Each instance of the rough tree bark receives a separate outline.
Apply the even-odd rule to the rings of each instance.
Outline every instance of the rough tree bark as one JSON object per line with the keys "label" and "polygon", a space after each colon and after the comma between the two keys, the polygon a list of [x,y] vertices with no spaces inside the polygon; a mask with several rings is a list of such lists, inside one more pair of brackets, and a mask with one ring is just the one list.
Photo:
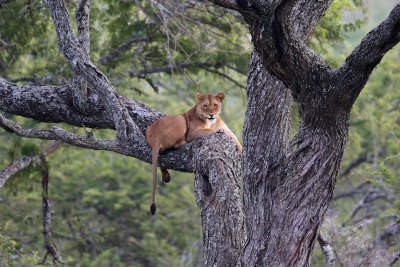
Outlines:
{"label": "rough tree bark", "polygon": [[[367,35],[338,70],[330,67],[306,46],[306,41],[333,0],[240,1],[230,0],[209,0],[215,4],[240,12],[249,26],[254,48],[249,65],[247,92],[249,99],[244,128],[243,190],[241,186],[241,162],[232,142],[222,133],[217,133],[161,156],[159,162],[162,167],[185,171],[195,172],[195,196],[202,215],[205,266],[307,266],[325,212],[332,198],[337,176],[347,137],[351,107],[365,84],[371,72],[386,52],[400,41],[400,4],[396,5],[387,19]],[[73,125],[116,130],[116,140],[100,140],[89,134],[83,137],[57,127],[46,130],[24,129],[0,114],[0,127],[24,137],[58,140],[80,147],[109,150],[150,162],[150,151],[145,142],[143,134],[147,126],[162,114],[132,100],[121,97],[114,89],[105,75],[91,62],[88,44],[88,16],[90,1],[82,0],[77,11],[78,39],[72,32],[67,11],[63,1],[47,1],[56,27],[60,49],[75,71],[74,83],[62,86],[20,86],[0,78],[0,107],[3,111],[24,116],[45,122],[65,122]],[[297,102],[300,121],[300,126],[295,137],[290,139],[290,119],[292,98]]]}

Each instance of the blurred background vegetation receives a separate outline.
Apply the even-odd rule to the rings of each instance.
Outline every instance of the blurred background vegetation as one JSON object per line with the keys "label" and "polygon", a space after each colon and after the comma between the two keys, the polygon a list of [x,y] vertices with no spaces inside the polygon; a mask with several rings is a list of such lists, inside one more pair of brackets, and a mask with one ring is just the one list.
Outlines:
{"label": "blurred background vegetation", "polygon": [[[252,48],[247,28],[237,15],[214,7],[206,1],[143,0],[125,1],[99,0],[93,2],[90,16],[91,30],[91,60],[103,70],[120,93],[168,114],[183,113],[193,105],[195,92],[223,92],[227,95],[222,117],[240,139],[246,105],[245,85],[248,59]],[[201,221],[193,194],[193,174],[171,172],[172,182],[158,187],[158,211],[155,217],[150,216],[148,210],[151,193],[150,165],[137,160],[108,152],[85,150],[65,145],[48,158],[50,170],[49,194],[53,203],[54,213],[52,225],[53,238],[66,266],[202,266],[202,244]],[[333,247],[342,266],[355,266],[368,256],[375,267],[389,264],[394,252],[399,251],[398,237],[390,236],[388,248],[374,245],[399,218],[400,169],[400,46],[389,52],[378,66],[353,108],[349,140],[338,177],[334,199],[321,232]],[[69,82],[73,73],[57,46],[55,30],[44,0],[17,0],[13,1],[0,1],[0,39],[7,45],[0,45],[0,76],[21,84],[61,84]],[[35,165],[13,176],[0,191],[0,266],[36,266],[44,257],[42,226],[42,195],[40,167]],[[310,46],[332,65],[338,67],[366,33],[386,17],[397,1],[335,0],[310,41]],[[0,170],[23,156],[37,155],[48,146],[49,142],[19,138],[0,129]],[[324,256],[316,243],[311,266],[323,266]],[[39,126],[37,122],[20,117],[11,117],[26,127]],[[77,1],[68,1],[72,20]],[[113,132],[97,130],[96,135],[111,136]],[[293,109],[294,133],[296,130],[296,109],[294,105]],[[52,265],[49,257],[45,264]],[[63,125],[71,130],[83,131]]]}

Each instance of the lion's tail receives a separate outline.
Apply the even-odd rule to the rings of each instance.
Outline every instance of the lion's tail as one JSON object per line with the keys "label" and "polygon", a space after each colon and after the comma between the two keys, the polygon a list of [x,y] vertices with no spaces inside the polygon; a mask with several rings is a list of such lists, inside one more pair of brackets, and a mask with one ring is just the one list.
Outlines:
{"label": "lion's tail", "polygon": [[150,211],[152,215],[154,215],[156,211],[156,195],[157,175],[157,171],[158,159],[160,147],[160,143],[158,139],[153,135],[154,139],[153,138],[152,153],[152,203],[150,207]]}

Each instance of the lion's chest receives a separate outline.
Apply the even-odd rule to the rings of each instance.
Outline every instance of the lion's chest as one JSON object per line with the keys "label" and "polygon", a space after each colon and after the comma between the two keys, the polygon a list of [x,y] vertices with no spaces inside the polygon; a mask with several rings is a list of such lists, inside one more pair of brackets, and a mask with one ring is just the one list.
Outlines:
{"label": "lion's chest", "polygon": [[206,119],[208,120],[206,120],[207,126],[208,128],[212,128],[215,123],[216,123],[217,119],[211,120]]}

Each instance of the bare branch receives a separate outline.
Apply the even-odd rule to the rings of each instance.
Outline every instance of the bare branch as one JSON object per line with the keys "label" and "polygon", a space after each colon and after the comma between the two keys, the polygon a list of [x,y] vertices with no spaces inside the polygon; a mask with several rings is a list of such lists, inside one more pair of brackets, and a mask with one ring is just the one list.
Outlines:
{"label": "bare branch", "polygon": [[363,199],[359,201],[355,208],[353,210],[350,216],[350,219],[353,220],[359,211],[369,205],[375,201],[379,199],[387,199],[388,195],[386,192],[381,192],[383,191],[378,188],[370,188],[367,193]]}
{"label": "bare branch", "polygon": [[[8,179],[17,173],[25,169],[30,166],[34,163],[39,163],[40,161],[39,156],[35,155],[37,156],[27,157],[23,157],[15,161],[8,166],[3,170],[0,173],[0,188],[2,188]],[[42,153],[43,155],[47,156],[53,153],[59,149],[63,143],[59,142],[54,142],[45,149]]]}
{"label": "bare branch", "polygon": [[348,104],[352,105],[367,81],[369,76],[375,67],[386,53],[400,41],[400,4],[397,4],[393,9],[388,17],[379,25],[365,36],[361,42],[347,58],[345,62],[338,71],[337,77],[342,84],[345,85],[342,93],[348,98]]}
{"label": "bare branch", "polygon": [[99,139],[92,137],[90,139],[86,139],[81,136],[67,131],[61,128],[57,127],[53,127],[45,130],[33,128],[29,129],[24,129],[19,125],[0,114],[0,126],[6,130],[15,134],[22,137],[43,139],[48,140],[55,140],[62,141],[69,144],[80,147],[98,150],[118,151],[118,143],[115,141]]}
{"label": "bare branch", "polygon": [[362,154],[364,155],[361,155],[349,164],[349,166],[345,169],[344,170],[340,175],[340,177],[343,177],[348,175],[351,171],[353,169],[359,165],[367,161],[368,159],[367,155],[366,154]]}
{"label": "bare branch", "polygon": [[322,250],[325,256],[325,267],[333,267],[335,266],[336,258],[333,248],[330,245],[322,235],[320,232],[317,238],[317,239]]}
{"label": "bare branch", "polygon": [[5,41],[0,39],[0,47],[3,47],[7,49],[7,48],[11,48],[12,47],[16,45],[12,43],[13,44],[10,44],[6,42]]}
{"label": "bare branch", "polygon": [[0,172],[0,188],[2,188],[8,179],[14,175],[15,174],[25,169],[30,166],[35,159],[36,158],[30,157],[23,157],[15,161]]}
{"label": "bare branch", "polygon": [[153,89],[156,93],[160,93],[158,92],[160,91],[158,86],[156,84],[152,79],[148,77],[144,77],[144,78],[147,82]]}
{"label": "bare branch", "polygon": [[245,89],[246,87],[242,84],[238,82],[232,78],[228,75],[222,72],[220,72],[216,70],[209,68],[205,68],[205,70],[209,72],[214,73],[222,77],[227,79],[235,84],[241,88]]}
{"label": "bare branch", "polygon": [[148,77],[146,75],[150,74],[159,73],[164,73],[171,74],[175,72],[179,72],[188,69],[197,69],[195,68],[203,69],[208,72],[213,73],[225,78],[242,88],[246,87],[232,78],[228,75],[222,72],[215,70],[222,67],[223,67],[225,63],[219,62],[214,64],[203,62],[195,62],[191,63],[181,62],[177,62],[172,64],[162,66],[146,67],[142,70],[138,71],[130,70],[130,77],[136,77],[146,79],[156,92],[158,89],[152,85],[156,85],[152,81],[148,81]]}
{"label": "bare branch", "polygon": [[365,186],[371,184],[371,182],[367,181],[368,182],[364,182],[359,185],[353,190],[349,191],[350,192],[339,193],[334,196],[333,201],[343,198],[348,197],[350,197],[363,193],[364,189]]}
{"label": "bare branch", "polygon": [[106,55],[100,58],[100,64],[105,65],[109,63],[111,61],[118,57],[123,53],[130,49],[133,45],[139,43],[149,41],[149,37],[142,34],[135,33],[135,34],[126,40],[122,45],[115,49],[111,51]]}

